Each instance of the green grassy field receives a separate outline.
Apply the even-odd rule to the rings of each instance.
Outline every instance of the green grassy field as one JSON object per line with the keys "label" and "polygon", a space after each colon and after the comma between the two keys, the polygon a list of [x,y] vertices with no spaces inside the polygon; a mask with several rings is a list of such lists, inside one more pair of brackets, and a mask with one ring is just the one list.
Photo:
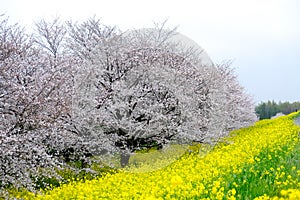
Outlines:
{"label": "green grassy field", "polygon": [[219,200],[228,199],[254,199],[258,200],[267,199],[300,199],[300,126],[295,125],[294,119],[300,115],[300,112],[270,120],[263,120],[250,127],[234,131],[220,143],[213,147],[207,145],[190,147],[185,146],[171,145],[169,149],[162,151],[155,151],[144,153],[138,153],[131,157],[129,167],[114,174],[108,174],[102,177],[92,180],[70,183],[38,195],[27,193],[25,199],[215,199]]}

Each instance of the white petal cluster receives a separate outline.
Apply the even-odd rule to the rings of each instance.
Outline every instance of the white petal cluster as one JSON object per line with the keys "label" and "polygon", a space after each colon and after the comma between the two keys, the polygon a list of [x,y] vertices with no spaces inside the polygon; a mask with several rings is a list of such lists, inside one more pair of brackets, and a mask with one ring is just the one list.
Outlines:
{"label": "white petal cluster", "polygon": [[82,23],[68,22],[64,24],[58,18],[49,23],[43,20],[36,24],[36,33],[28,34],[18,25],[9,25],[8,20],[2,16],[0,23],[0,168],[0,188],[11,187],[25,187],[31,190],[38,189],[38,180],[42,177],[56,177],[59,181],[61,177],[56,173],[58,169],[67,168],[76,171],[69,163],[74,161],[81,162],[83,168],[89,167],[90,158],[110,152],[118,152],[128,159],[128,155],[138,149],[154,147],[161,148],[171,142],[181,143],[198,142],[214,142],[234,129],[249,125],[256,120],[253,104],[238,82],[232,70],[226,65],[217,66],[213,64],[202,49],[186,46],[173,39],[178,33],[174,30],[166,30],[163,25],[154,28],[123,33],[116,28],[102,25],[100,21],[92,18]]}

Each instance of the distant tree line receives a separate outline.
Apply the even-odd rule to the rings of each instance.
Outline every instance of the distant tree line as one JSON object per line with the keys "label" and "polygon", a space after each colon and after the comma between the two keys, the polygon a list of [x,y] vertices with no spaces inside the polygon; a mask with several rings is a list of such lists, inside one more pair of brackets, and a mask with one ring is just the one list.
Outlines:
{"label": "distant tree line", "polygon": [[268,100],[270,101],[264,102],[262,102],[256,106],[255,110],[257,114],[260,119],[269,119],[274,116],[278,113],[287,114],[300,110],[300,102],[292,102],[294,103],[287,102],[283,102],[279,101],[279,103],[276,103],[273,99],[273,101]]}

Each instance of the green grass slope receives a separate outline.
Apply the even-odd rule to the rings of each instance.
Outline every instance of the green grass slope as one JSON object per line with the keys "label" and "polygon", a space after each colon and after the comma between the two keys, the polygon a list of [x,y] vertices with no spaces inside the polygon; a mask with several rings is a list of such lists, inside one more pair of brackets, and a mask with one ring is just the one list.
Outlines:
{"label": "green grass slope", "polygon": [[[174,158],[172,153],[166,154],[167,156],[158,155],[158,152],[146,155],[137,155],[131,158],[132,167],[126,169],[114,174],[108,174],[97,179],[79,182],[73,182],[43,193],[38,195],[28,193],[25,199],[148,199],[215,199],[219,200],[228,199],[300,199],[300,141],[299,137],[300,127],[294,123],[294,119],[300,115],[300,113],[294,113],[287,116],[280,117],[272,120],[264,120],[257,122],[254,126],[234,131],[223,142],[218,144],[211,149],[206,147],[182,155],[181,149],[182,148],[178,148]],[[157,159],[151,160],[148,163],[142,160],[153,157]],[[167,160],[168,165],[163,164]],[[147,163],[143,165],[137,163]]]}

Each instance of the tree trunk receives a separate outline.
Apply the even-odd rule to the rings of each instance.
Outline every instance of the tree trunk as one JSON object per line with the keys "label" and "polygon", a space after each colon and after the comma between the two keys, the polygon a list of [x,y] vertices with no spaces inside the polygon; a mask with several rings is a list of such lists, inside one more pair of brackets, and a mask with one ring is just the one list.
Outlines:
{"label": "tree trunk", "polygon": [[122,168],[126,167],[129,163],[130,155],[128,152],[122,152],[121,155],[121,159],[120,160],[121,166]]}

